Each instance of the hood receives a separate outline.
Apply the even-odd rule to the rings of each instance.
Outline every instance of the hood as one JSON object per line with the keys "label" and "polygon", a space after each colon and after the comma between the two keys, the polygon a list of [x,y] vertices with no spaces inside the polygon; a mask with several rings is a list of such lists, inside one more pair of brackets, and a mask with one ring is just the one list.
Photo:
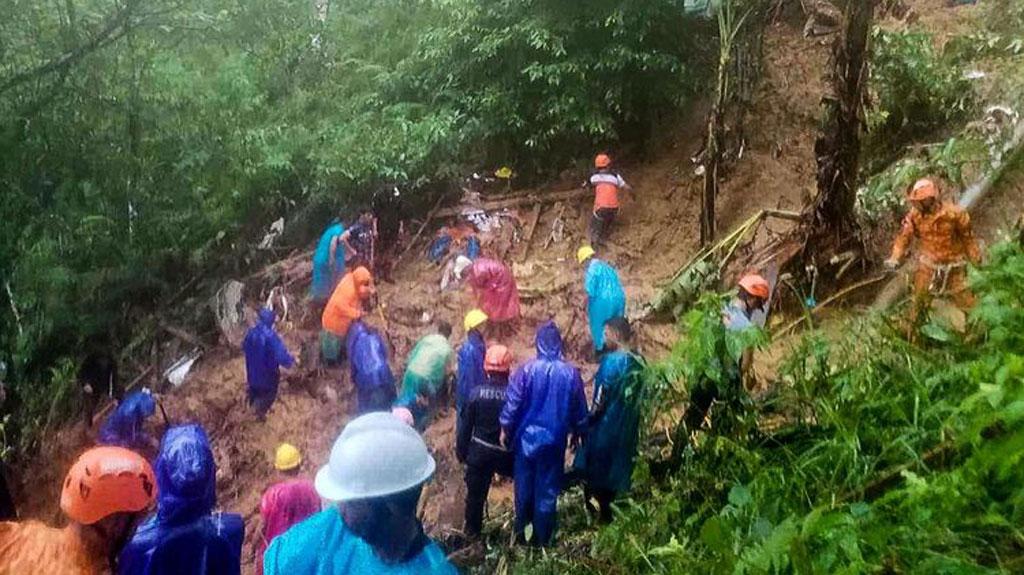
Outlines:
{"label": "hood", "polygon": [[146,391],[131,393],[122,401],[117,410],[129,416],[142,420],[150,417],[154,415],[156,411],[156,403],[151,393]]}
{"label": "hood", "polygon": [[563,345],[562,338],[558,328],[553,321],[549,320],[539,327],[536,336],[536,347],[538,355],[541,359],[552,360],[562,359]]}
{"label": "hood", "polygon": [[272,309],[268,308],[261,308],[258,314],[258,317],[260,324],[269,327],[273,327],[276,320],[276,313]]}
{"label": "hood", "polygon": [[180,524],[192,521],[211,512],[215,504],[215,486],[216,466],[206,433],[200,425],[192,424],[174,427],[168,430],[163,439],[160,452],[156,462],[156,472],[159,495],[158,517],[160,522],[166,524]]}

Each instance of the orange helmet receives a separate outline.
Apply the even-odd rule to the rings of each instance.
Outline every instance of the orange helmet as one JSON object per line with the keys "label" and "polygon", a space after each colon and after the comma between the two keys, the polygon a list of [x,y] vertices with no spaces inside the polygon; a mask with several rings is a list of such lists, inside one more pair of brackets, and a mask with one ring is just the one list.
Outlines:
{"label": "orange helmet", "polygon": [[936,198],[938,195],[938,190],[934,182],[931,179],[925,178],[917,181],[911,189],[908,196],[911,201],[921,201],[930,198]]}
{"label": "orange helmet", "polygon": [[513,358],[511,351],[505,345],[492,345],[487,349],[485,359],[484,369],[488,372],[497,372],[508,373],[511,369]]}
{"label": "orange helmet", "polygon": [[156,480],[151,466],[142,456],[122,447],[104,446],[91,449],[82,454],[71,468],[64,482],[60,504],[63,511],[70,519],[84,525],[91,525],[113,514],[124,512],[138,512],[146,509],[153,503],[156,493]]}
{"label": "orange helmet", "polygon": [[600,169],[604,168],[608,168],[611,164],[611,159],[609,155],[602,153],[597,155],[594,162],[596,168]]}
{"label": "orange helmet", "polygon": [[740,279],[739,286],[746,292],[756,297],[767,300],[770,295],[770,286],[767,280],[759,274],[749,274]]}

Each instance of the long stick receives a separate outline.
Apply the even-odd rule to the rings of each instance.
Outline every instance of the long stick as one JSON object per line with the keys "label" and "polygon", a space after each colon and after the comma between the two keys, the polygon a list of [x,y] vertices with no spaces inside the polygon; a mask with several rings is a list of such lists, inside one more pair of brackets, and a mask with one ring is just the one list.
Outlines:
{"label": "long stick", "polygon": [[828,298],[814,308],[807,314],[795,320],[780,330],[774,337],[779,337],[786,334],[794,329],[799,325],[828,305],[838,300],[852,292],[864,287],[880,282],[887,278],[889,274],[885,274],[862,281],[848,287]]}
{"label": "long stick", "polygon": [[441,194],[430,211],[427,215],[420,227],[406,248],[398,257],[395,262],[396,267],[407,254],[415,245],[429,224],[439,211],[442,203],[446,197],[446,194]]}

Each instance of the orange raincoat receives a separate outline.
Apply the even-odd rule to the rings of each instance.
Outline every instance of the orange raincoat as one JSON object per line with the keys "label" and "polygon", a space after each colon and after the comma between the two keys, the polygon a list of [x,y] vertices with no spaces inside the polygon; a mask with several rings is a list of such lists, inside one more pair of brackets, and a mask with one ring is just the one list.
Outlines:
{"label": "orange raincoat", "polygon": [[20,522],[0,522],[0,575],[101,575],[108,572],[106,553],[101,549],[92,548],[83,538],[78,525],[70,525],[62,529],[49,527],[37,521]]}
{"label": "orange raincoat", "polygon": [[371,274],[367,268],[361,266],[345,275],[333,293],[322,314],[322,328],[340,338],[344,338],[351,323],[363,316],[363,302],[367,301],[375,292],[374,282]]}

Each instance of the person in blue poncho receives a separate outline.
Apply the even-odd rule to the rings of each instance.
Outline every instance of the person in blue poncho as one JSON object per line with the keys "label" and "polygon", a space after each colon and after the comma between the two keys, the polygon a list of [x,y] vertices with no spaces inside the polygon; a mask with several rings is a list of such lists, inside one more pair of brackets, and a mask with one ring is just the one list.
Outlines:
{"label": "person in blue poncho", "polygon": [[118,446],[142,452],[147,452],[151,456],[156,444],[150,435],[144,431],[145,421],[156,413],[156,401],[148,390],[130,393],[124,400],[120,402],[112,414],[106,419],[99,432],[98,443],[102,445]]}
{"label": "person in blue poncho", "polygon": [[482,331],[488,320],[488,316],[481,310],[473,309],[464,317],[464,329],[466,333],[466,340],[460,347],[457,353],[456,391],[456,402],[457,412],[461,412],[473,389],[486,382],[486,376],[484,368],[486,349],[486,344]]}
{"label": "person in blue poncho", "polygon": [[345,273],[346,251],[341,238],[346,229],[339,219],[335,219],[320,237],[313,258],[313,267],[310,297],[315,306],[322,307],[333,292],[341,278]]}
{"label": "person in blue poncho", "polygon": [[569,435],[573,435],[574,443],[585,430],[588,414],[582,379],[578,369],[562,359],[563,344],[560,332],[553,322],[549,321],[538,328],[536,339],[537,357],[519,368],[511,378],[504,409],[501,414],[502,443],[515,452],[514,472],[515,488],[515,534],[519,542],[525,543],[525,527],[533,524],[533,545],[546,546],[551,544],[556,527],[557,499],[562,487],[564,460]]}
{"label": "person in blue poncho", "polygon": [[579,264],[586,266],[584,285],[587,297],[587,308],[589,325],[595,353],[602,353],[604,346],[604,327],[606,322],[613,318],[625,316],[626,306],[625,294],[617,272],[612,266],[596,257],[594,249],[589,246],[582,246],[577,253],[577,260]]}
{"label": "person in blue poncho", "polygon": [[171,428],[164,436],[155,469],[158,492],[156,513],[143,522],[120,554],[118,565],[118,575],[236,575],[240,573],[240,563],[245,527],[241,515],[213,512],[216,501],[216,466],[207,436],[200,425],[190,424]]}
{"label": "person in blue poncho", "polygon": [[640,422],[641,376],[644,360],[631,350],[632,330],[625,318],[614,318],[606,324],[606,352],[601,358],[600,365],[595,377],[595,390],[588,424],[589,430],[582,448],[577,451],[573,467],[583,480],[585,505],[592,514],[598,511],[591,503],[594,499],[598,503],[600,521],[607,523],[612,520],[611,503],[620,495],[629,491],[636,452]]}
{"label": "person in blue poncho", "polygon": [[457,571],[447,560],[444,552],[426,536],[416,513],[423,486],[433,475],[437,465],[423,440],[416,431],[389,413],[370,413],[350,421],[333,446],[328,463],[316,474],[315,487],[322,499],[335,504],[305,520],[273,540],[264,556],[264,575],[456,575]]}
{"label": "person in blue poncho", "polygon": [[351,380],[357,391],[357,414],[363,414],[372,411],[390,411],[397,395],[395,378],[389,364],[389,354],[388,347],[378,330],[367,323],[373,316],[365,316],[351,325],[347,335],[347,349]]}
{"label": "person in blue poncho", "polygon": [[296,363],[273,327],[276,319],[274,311],[267,308],[260,309],[258,323],[249,330],[243,342],[243,348],[245,355],[249,402],[253,407],[259,420],[263,420],[276,399],[277,395],[280,375],[280,367],[290,368]]}

